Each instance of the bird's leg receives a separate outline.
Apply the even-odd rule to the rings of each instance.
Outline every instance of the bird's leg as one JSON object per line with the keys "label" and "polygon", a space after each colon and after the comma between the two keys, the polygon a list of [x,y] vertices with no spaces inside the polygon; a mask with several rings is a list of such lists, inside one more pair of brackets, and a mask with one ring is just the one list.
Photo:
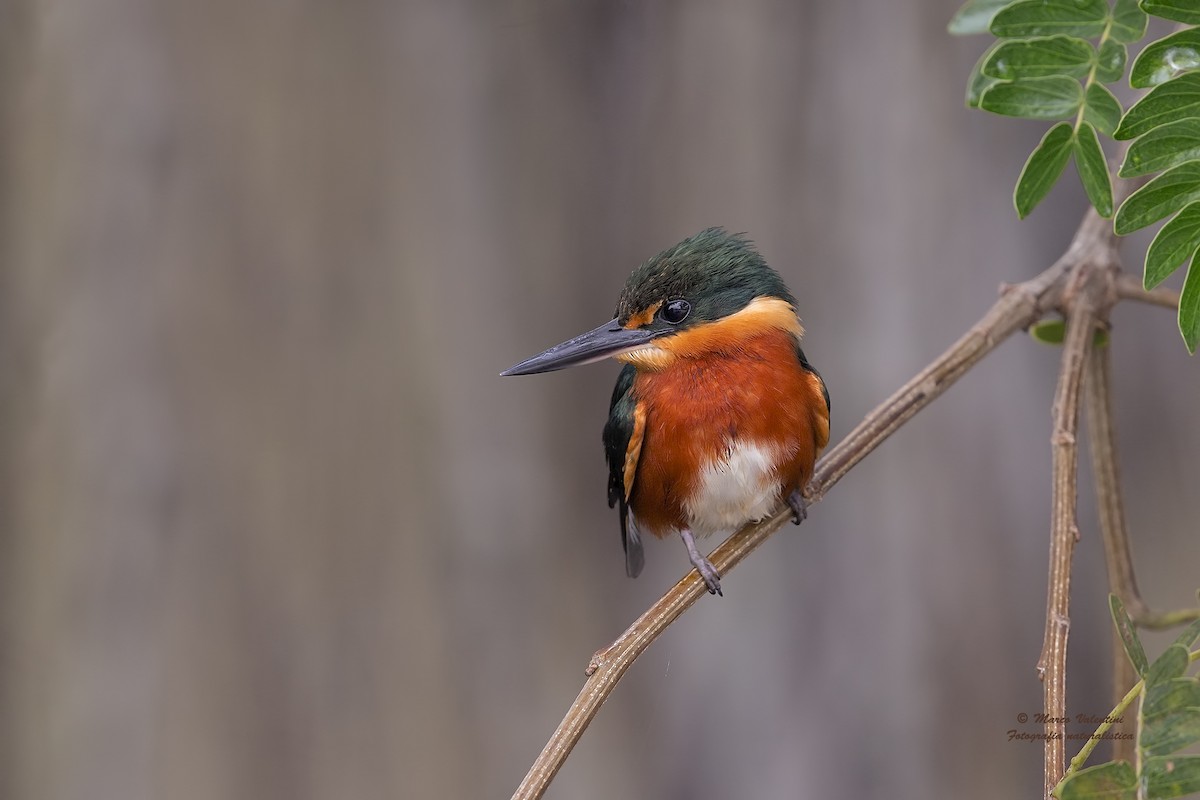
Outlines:
{"label": "bird's leg", "polygon": [[799,525],[807,516],[807,506],[808,504],[798,487],[787,496],[786,501],[793,512],[793,520],[794,524]]}
{"label": "bird's leg", "polygon": [[689,529],[684,528],[679,531],[688,552],[690,561],[703,579],[710,594],[723,595],[721,588],[719,574],[711,562],[698,551],[694,536]]}

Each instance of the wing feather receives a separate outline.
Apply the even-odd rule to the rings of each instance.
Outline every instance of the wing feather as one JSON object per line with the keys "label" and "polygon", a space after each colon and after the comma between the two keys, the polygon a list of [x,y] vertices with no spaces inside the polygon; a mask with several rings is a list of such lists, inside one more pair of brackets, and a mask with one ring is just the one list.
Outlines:
{"label": "wing feather", "polygon": [[646,417],[644,406],[638,402],[633,390],[636,368],[627,364],[620,373],[613,393],[608,420],[603,430],[603,440],[609,469],[608,498],[610,507],[618,506],[622,543],[626,558],[626,572],[631,577],[636,577],[644,565],[644,556],[640,537],[629,512],[629,503],[644,434]]}
{"label": "wing feather", "polygon": [[825,405],[824,413],[820,415],[819,408],[816,421],[815,436],[818,455],[828,445],[830,433],[830,419],[831,405],[829,392],[823,378],[807,359],[802,349],[797,345],[796,349],[798,358],[802,367],[815,382],[823,397]]}

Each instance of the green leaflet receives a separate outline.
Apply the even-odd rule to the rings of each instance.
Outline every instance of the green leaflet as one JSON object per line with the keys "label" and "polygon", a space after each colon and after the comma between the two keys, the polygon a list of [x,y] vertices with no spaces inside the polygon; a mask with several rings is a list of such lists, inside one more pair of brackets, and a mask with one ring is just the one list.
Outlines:
{"label": "green leaflet", "polygon": [[1200,247],[1200,202],[1193,202],[1160,229],[1148,248],[1145,261],[1144,286],[1148,289],[1154,288],[1195,254]]}
{"label": "green leaflet", "polygon": [[1200,200],[1200,161],[1190,161],[1170,169],[1151,181],[1128,197],[1117,212],[1114,223],[1115,231],[1118,235],[1124,235],[1153,223],[1180,210],[1189,203]]}
{"label": "green leaflet", "polygon": [[1062,75],[1078,78],[1086,77],[1091,70],[1095,53],[1091,45],[1085,40],[1074,37],[1059,35],[1050,37],[1005,41],[992,51],[983,68],[984,75],[999,80],[1010,80]]}
{"label": "green leaflet", "polygon": [[1133,142],[1130,146],[1119,172],[1120,177],[1134,177],[1164,170],[1184,162],[1200,158],[1200,118],[1189,118],[1155,128]]}
{"label": "green leaflet", "polygon": [[1118,139],[1133,139],[1161,125],[1191,116],[1200,116],[1200,73],[1187,73],[1158,86],[1132,106],[1122,120],[1113,136]]}
{"label": "green leaflet", "polygon": [[1142,0],[1141,6],[1146,13],[1163,18],[1191,24],[1200,24],[1200,8],[1194,0]]}
{"label": "green leaflet", "polygon": [[1106,26],[1109,10],[1106,0],[1021,0],[1002,9],[993,17],[990,27],[992,34],[1001,37],[1019,37],[1064,34],[1089,38],[1100,37]]}
{"label": "green leaflet", "polygon": [[1148,22],[1147,14],[1139,7],[1137,0],[1117,0],[1114,7],[1109,35],[1114,41],[1127,44],[1141,40],[1145,34]]}
{"label": "green leaflet", "polygon": [[1145,716],[1142,721],[1142,731],[1139,741],[1139,746],[1147,755],[1158,756],[1165,756],[1200,740],[1200,708],[1182,708],[1151,716]]}
{"label": "green leaflet", "polygon": [[1181,645],[1173,644],[1164,651],[1150,666],[1145,676],[1146,687],[1150,688],[1160,683],[1183,676],[1188,664],[1188,650]]}
{"label": "green leaflet", "polygon": [[[1052,345],[1061,345],[1065,339],[1065,322],[1061,319],[1051,319],[1049,320],[1042,320],[1030,326],[1029,333],[1032,338],[1042,343]],[[1101,329],[1097,329],[1093,338],[1093,346],[1098,347],[1106,346],[1109,340],[1108,331]]]}
{"label": "green leaflet", "polygon": [[1162,800],[1184,796],[1200,791],[1200,756],[1191,756],[1155,757],[1147,759],[1143,766],[1143,775],[1147,785],[1147,797],[1153,800]]}
{"label": "green leaflet", "polygon": [[948,25],[948,32],[954,35],[966,35],[987,33],[992,20],[997,12],[1005,6],[1010,4],[1014,0],[968,0],[953,17]]}
{"label": "green leaflet", "polygon": [[1074,135],[1070,123],[1062,122],[1051,128],[1031,154],[1024,167],[1018,180],[1014,194],[1014,205],[1019,217],[1024,219],[1047,194],[1062,173],[1071,154]]}
{"label": "green leaflet", "polygon": [[1102,764],[1087,768],[1066,777],[1054,790],[1054,796],[1062,800],[1133,800],[1136,796],[1136,775],[1133,767],[1127,762],[1121,761]]}
{"label": "green leaflet", "polygon": [[1082,87],[1077,80],[1062,75],[998,83],[985,90],[980,99],[980,107],[997,114],[1034,119],[1062,119],[1075,114],[1083,100]]}
{"label": "green leaflet", "polygon": [[1145,47],[1135,60],[1130,73],[1130,85],[1136,88],[1147,88],[1163,84],[1181,72],[1200,68],[1200,29],[1193,28],[1181,31],[1151,43]]}
{"label": "green leaflet", "polygon": [[1200,267],[1193,256],[1181,294],[1178,321],[1179,328],[1189,352],[1194,354],[1200,339]]}
{"label": "green leaflet", "polygon": [[1190,707],[1200,707],[1200,682],[1193,678],[1172,678],[1147,690],[1143,704],[1143,713],[1147,716],[1152,716],[1175,709]]}
{"label": "green leaflet", "polygon": [[1132,621],[1118,596],[1110,593],[1110,612],[1126,653],[1139,676],[1144,677],[1149,667],[1149,663]]}
{"label": "green leaflet", "polygon": [[1101,82],[1110,83],[1120,80],[1124,72],[1127,59],[1127,48],[1122,44],[1110,39],[1105,41],[1101,46],[1097,57],[1095,78]]}
{"label": "green leaflet", "polygon": [[[1200,637],[1200,618],[1192,621],[1179,635],[1173,644],[1181,645],[1186,648],[1190,648],[1195,641]],[[1200,703],[1195,704],[1200,706]]]}
{"label": "green leaflet", "polygon": [[1113,203],[1111,182],[1107,163],[1093,126],[1087,122],[1083,122],[1073,138],[1073,152],[1077,169],[1085,190],[1092,204],[1101,216],[1107,218],[1113,215]]}
{"label": "green leaflet", "polygon": [[1084,119],[1095,127],[1097,131],[1111,137],[1120,122],[1122,111],[1119,101],[1107,88],[1098,83],[1093,83],[1088,89],[1086,94]]}
{"label": "green leaflet", "polygon": [[995,51],[1001,46],[1002,42],[996,41],[987,49],[974,66],[968,81],[965,103],[968,108],[979,108],[982,94],[993,85],[997,83],[996,79],[986,76],[983,72],[983,67]]}

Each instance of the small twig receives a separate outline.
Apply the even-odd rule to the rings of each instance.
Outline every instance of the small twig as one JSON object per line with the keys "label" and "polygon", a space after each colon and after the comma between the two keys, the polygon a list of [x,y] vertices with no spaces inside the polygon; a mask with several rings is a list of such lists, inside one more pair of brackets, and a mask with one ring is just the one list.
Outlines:
{"label": "small twig", "polygon": [[[642,652],[678,617],[708,591],[696,570],[691,570],[608,647],[593,656],[586,671],[588,678],[576,699],[514,794],[513,800],[533,800],[541,797],[585,730],[624,674]],[[709,560],[723,576],[791,518],[791,510],[786,506],[763,521],[745,527],[727,539],[709,555]]]}
{"label": "small twig", "polygon": [[1053,407],[1052,458],[1052,517],[1046,621],[1043,648],[1037,667],[1043,683],[1046,740],[1044,754],[1045,796],[1049,799],[1065,770],[1066,667],[1067,643],[1070,625],[1069,600],[1072,555],[1079,533],[1076,514],[1077,474],[1077,431],[1080,391],[1088,351],[1091,346],[1097,321],[1097,300],[1092,282],[1085,282],[1069,301],[1066,331],[1059,380]]}
{"label": "small twig", "polygon": [[1116,290],[1119,298],[1138,301],[1160,306],[1171,309],[1178,309],[1180,293],[1166,288],[1158,288],[1149,291],[1143,287],[1142,282],[1135,277],[1126,273],[1122,273],[1118,277],[1116,283]]}

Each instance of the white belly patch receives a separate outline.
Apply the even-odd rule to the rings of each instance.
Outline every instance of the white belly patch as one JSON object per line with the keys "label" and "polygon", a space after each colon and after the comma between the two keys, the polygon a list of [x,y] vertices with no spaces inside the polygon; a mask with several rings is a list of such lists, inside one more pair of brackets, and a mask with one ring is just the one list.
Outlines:
{"label": "white belly patch", "polygon": [[698,536],[721,532],[728,533],[748,522],[761,519],[771,512],[778,501],[781,487],[774,468],[781,455],[776,448],[750,441],[732,442],[724,458],[711,461],[703,467],[697,492],[686,504],[691,530]]}

